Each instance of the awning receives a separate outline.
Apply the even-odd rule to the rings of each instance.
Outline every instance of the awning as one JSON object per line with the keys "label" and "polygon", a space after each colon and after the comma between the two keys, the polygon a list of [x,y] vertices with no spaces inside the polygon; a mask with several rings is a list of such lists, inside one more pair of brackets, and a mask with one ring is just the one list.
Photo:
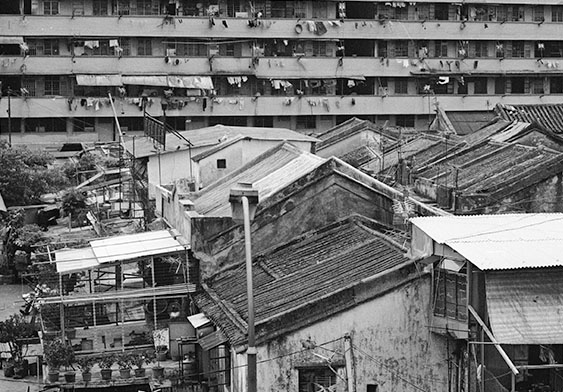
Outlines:
{"label": "awning", "polygon": [[0,36],[0,44],[12,44],[16,45],[23,44],[24,42],[23,37],[15,36]]}
{"label": "awning", "polygon": [[76,75],[77,84],[84,86],[122,86],[121,76],[119,75]]}
{"label": "awning", "polygon": [[219,330],[217,330],[208,334],[203,337],[198,339],[198,342],[202,349],[207,351],[216,347],[224,343],[228,340],[226,336]]}
{"label": "awning", "polygon": [[133,85],[154,86],[163,86],[168,87],[168,81],[166,76],[122,76],[121,79],[122,83],[128,85]]}
{"label": "awning", "polygon": [[74,249],[63,249],[55,252],[56,267],[58,274],[64,274],[92,269],[98,267],[99,265],[98,261],[90,247],[86,248]]}
{"label": "awning", "polygon": [[210,90],[214,89],[213,84],[211,77],[207,76],[168,76],[168,87],[180,88],[201,89]]}
{"label": "awning", "polygon": [[485,274],[486,280],[486,293],[489,318],[492,331],[498,341],[503,344],[563,344],[563,293],[563,274],[558,270],[551,269],[529,270],[489,271]]}
{"label": "awning", "polygon": [[147,232],[113,237],[101,240],[91,241],[90,245],[93,252],[100,264],[111,262],[127,260],[131,260],[136,258],[160,255],[168,253],[179,252],[185,250],[185,247],[176,240],[168,230],[161,230],[159,231]]}
{"label": "awning", "polygon": [[204,313],[199,313],[194,315],[186,317],[190,323],[191,323],[194,328],[200,328],[211,323],[210,319],[206,317]]}

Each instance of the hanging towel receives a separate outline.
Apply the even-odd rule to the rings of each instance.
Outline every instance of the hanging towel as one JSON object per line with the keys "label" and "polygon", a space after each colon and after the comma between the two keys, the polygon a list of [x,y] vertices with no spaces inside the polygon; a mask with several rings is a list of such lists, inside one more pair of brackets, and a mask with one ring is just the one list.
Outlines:
{"label": "hanging towel", "polygon": [[115,47],[119,46],[118,41],[117,39],[113,39],[109,40],[109,46],[111,47]]}
{"label": "hanging towel", "polygon": [[327,29],[324,23],[325,22],[319,21],[314,25],[316,25],[316,29],[315,34],[320,35],[324,35],[326,32],[327,34]]}

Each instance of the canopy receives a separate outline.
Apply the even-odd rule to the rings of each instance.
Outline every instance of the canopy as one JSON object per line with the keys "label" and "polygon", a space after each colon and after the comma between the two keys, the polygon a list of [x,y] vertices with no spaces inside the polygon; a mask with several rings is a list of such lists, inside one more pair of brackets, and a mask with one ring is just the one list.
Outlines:
{"label": "canopy", "polygon": [[155,86],[163,86],[168,87],[168,81],[166,76],[122,76],[122,83],[128,85],[134,85]]}
{"label": "canopy", "polygon": [[0,36],[0,44],[18,44],[16,45],[23,44],[24,42],[23,37],[17,36]]}
{"label": "canopy", "polygon": [[85,86],[122,86],[121,76],[119,75],[76,75],[77,84]]}
{"label": "canopy", "polygon": [[485,274],[487,306],[491,328],[496,340],[503,344],[521,344],[525,345],[538,344],[563,344],[563,293],[563,275],[558,267],[546,269],[499,271],[489,271]]}
{"label": "canopy", "polygon": [[214,87],[210,76],[168,76],[168,87],[182,88],[199,89],[212,90]]}

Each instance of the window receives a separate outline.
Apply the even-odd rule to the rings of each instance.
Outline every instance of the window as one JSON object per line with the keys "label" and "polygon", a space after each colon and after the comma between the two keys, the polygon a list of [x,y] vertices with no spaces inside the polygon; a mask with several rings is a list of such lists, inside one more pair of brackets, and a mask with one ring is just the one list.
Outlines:
{"label": "window", "polygon": [[408,57],[408,41],[395,41],[395,57]]}
{"label": "window", "polygon": [[324,1],[315,1],[313,2],[312,3],[312,17],[315,18],[322,18],[327,19],[328,2]]}
{"label": "window", "polygon": [[435,3],[435,20],[448,20],[449,14],[449,4],[439,3]]}
{"label": "window", "polygon": [[503,58],[505,57],[505,53],[504,44],[502,41],[497,41],[495,45],[495,56],[498,58]]}
{"label": "window", "polygon": [[330,387],[336,386],[337,375],[328,367],[320,367],[316,368],[312,367],[313,368],[305,368],[299,369],[298,386],[298,392],[314,392],[320,389],[325,390],[333,390]]}
{"label": "window", "polygon": [[83,0],[73,0],[72,5],[72,15],[79,16],[85,15],[84,14],[84,4]]}
{"label": "window", "polygon": [[58,76],[45,76],[44,94],[47,95],[60,95],[60,77]]}
{"label": "window", "polygon": [[326,54],[326,42],[324,41],[313,41],[313,56],[325,56]]}
{"label": "window", "polygon": [[[129,38],[120,38],[119,42],[119,46],[122,50],[122,55],[125,56],[130,56],[131,54],[131,43]],[[115,52],[115,47],[114,50]]]}
{"label": "window", "polygon": [[59,55],[59,41],[56,39],[48,39],[44,40],[44,55],[49,56],[55,56]]}
{"label": "window", "polygon": [[151,39],[147,39],[139,38],[137,41],[137,55],[140,56],[152,56],[152,43]]}
{"label": "window", "polygon": [[437,267],[434,271],[434,315],[463,321],[467,320],[466,293],[466,273],[457,272]]}
{"label": "window", "polygon": [[387,41],[378,41],[377,44],[378,52],[378,56],[381,57],[388,57],[388,48]]}
{"label": "window", "polygon": [[94,118],[81,117],[76,117],[72,119],[73,123],[73,132],[92,132],[96,131],[94,126],[95,122]]}
{"label": "window", "polygon": [[[25,132],[66,132],[66,125],[65,121],[57,118],[26,118],[25,121]],[[12,124],[12,133],[15,129],[17,132],[19,128],[14,127],[14,124]]]}
{"label": "window", "polygon": [[59,13],[59,1],[48,1],[48,0],[43,2],[44,8],[44,14],[47,15],[58,15]]}
{"label": "window", "polygon": [[563,22],[563,6],[553,6],[551,7],[552,11],[552,22]]}
{"label": "window", "polygon": [[544,12],[544,8],[542,5],[538,5],[533,7],[533,21],[538,22],[543,22],[545,21]]}
{"label": "window", "polygon": [[506,92],[506,80],[503,78],[495,78],[495,94],[505,94]]}
{"label": "window", "polygon": [[524,21],[524,7],[522,6],[509,6],[509,11],[511,14],[511,20],[514,21]]}
{"label": "window", "polygon": [[376,384],[367,384],[366,387],[366,392],[378,392],[378,385]]}
{"label": "window", "polygon": [[475,48],[475,57],[482,58],[488,57],[488,42],[486,41],[476,41],[474,42]]}
{"label": "window", "polygon": [[435,41],[435,57],[441,58],[442,57],[448,57],[448,42],[446,41]]}
{"label": "window", "polygon": [[217,169],[226,169],[227,167],[226,163],[226,159],[217,159],[216,163],[217,165]]}
{"label": "window", "polygon": [[395,79],[395,88],[394,93],[397,94],[408,94],[408,80],[406,79]]}
{"label": "window", "polygon": [[209,385],[211,390],[218,390],[222,391],[227,390],[231,383],[230,372],[231,365],[230,358],[230,350],[228,346],[222,345],[209,350],[209,359],[210,373],[217,375],[209,380]]}
{"label": "window", "polygon": [[526,78],[520,77],[512,77],[514,78],[510,78],[511,92],[513,94],[525,94]]}
{"label": "window", "polygon": [[474,81],[474,94],[487,94],[487,78],[475,78]]}
{"label": "window", "polygon": [[297,116],[297,121],[296,128],[299,129],[315,129],[316,127],[316,120],[315,116]]}
{"label": "window", "polygon": [[531,78],[530,81],[531,93],[534,94],[544,94],[544,79],[542,78]]}
{"label": "window", "polygon": [[519,58],[523,58],[525,53],[525,45],[524,41],[512,41],[512,57]]}
{"label": "window", "polygon": [[93,0],[93,15],[98,16],[104,16],[108,15],[108,1],[106,0]]}
{"label": "window", "polygon": [[413,115],[397,115],[396,118],[396,126],[401,127],[408,127],[413,128],[415,125],[415,116]]}
{"label": "window", "polygon": [[550,93],[553,94],[562,94],[563,92],[563,77],[553,77],[551,78],[550,79]]}

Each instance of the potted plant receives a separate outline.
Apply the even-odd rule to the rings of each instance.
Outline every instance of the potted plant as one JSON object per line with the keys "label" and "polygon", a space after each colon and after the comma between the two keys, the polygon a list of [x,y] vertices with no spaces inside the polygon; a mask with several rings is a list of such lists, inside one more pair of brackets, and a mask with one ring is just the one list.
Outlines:
{"label": "potted plant", "polygon": [[111,366],[115,363],[116,359],[114,355],[112,354],[107,354],[99,357],[97,361],[99,366],[100,366],[100,369],[102,380],[111,380],[112,375],[112,371]]}
{"label": "potted plant", "polygon": [[168,347],[164,345],[159,345],[158,347],[157,345],[155,352],[157,362],[158,361],[165,361],[167,357],[168,351]]}
{"label": "potted plant", "polygon": [[150,364],[153,360],[153,356],[149,351],[145,351],[140,353],[136,353],[132,358],[132,362],[135,368],[134,369],[135,377],[145,377],[146,372],[144,366],[146,364]]}
{"label": "potted plant", "polygon": [[160,363],[162,356],[163,355],[158,355],[163,353],[160,350],[164,347],[165,349],[164,354],[164,358],[166,358],[167,349],[166,346],[161,346],[157,346],[157,348],[155,351],[155,357],[157,362],[156,366],[153,366],[152,371],[153,378],[162,378],[164,375],[164,367],[161,366]]}
{"label": "potted plant", "polygon": [[120,373],[121,378],[130,378],[131,376],[131,371],[133,362],[133,358],[131,353],[126,351],[123,351],[117,355],[117,363],[119,367]]}
{"label": "potted plant", "polygon": [[60,368],[63,365],[68,366],[74,358],[74,352],[71,347],[65,344],[61,339],[57,338],[55,339],[49,340],[44,343],[44,356],[49,370],[48,377],[49,382],[57,382],[59,378]]}
{"label": "potted plant", "polygon": [[96,360],[94,357],[87,355],[83,356],[81,356],[77,358],[77,364],[81,371],[82,375],[82,380],[85,382],[90,382],[92,377],[91,370],[93,366],[96,362]]}
{"label": "potted plant", "polygon": [[15,313],[6,320],[0,322],[0,342],[7,343],[10,350],[11,357],[10,366],[5,370],[5,374],[10,377],[22,378],[27,376],[28,369],[27,362],[24,358],[24,350],[30,342],[32,344],[37,336],[37,329],[34,321],[27,317]]}

